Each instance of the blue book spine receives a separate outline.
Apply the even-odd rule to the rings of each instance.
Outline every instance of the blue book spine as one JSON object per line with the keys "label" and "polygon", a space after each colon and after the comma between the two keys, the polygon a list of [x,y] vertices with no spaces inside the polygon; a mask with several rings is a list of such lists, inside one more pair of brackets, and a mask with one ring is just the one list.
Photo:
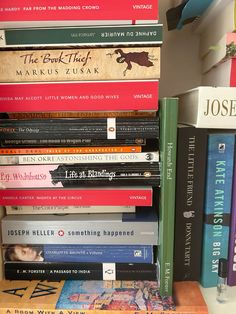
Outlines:
{"label": "blue book spine", "polygon": [[45,245],[43,248],[44,261],[51,262],[96,262],[107,263],[111,262],[116,263],[153,263],[153,246],[149,245],[84,245]]}
{"label": "blue book spine", "polygon": [[217,285],[218,269],[218,262],[220,258],[227,258],[228,254],[229,228],[230,220],[231,204],[234,160],[235,134],[211,133],[208,137],[208,145],[207,168],[205,187],[204,217],[203,238],[202,264],[201,275],[201,283],[203,287],[213,287]]}

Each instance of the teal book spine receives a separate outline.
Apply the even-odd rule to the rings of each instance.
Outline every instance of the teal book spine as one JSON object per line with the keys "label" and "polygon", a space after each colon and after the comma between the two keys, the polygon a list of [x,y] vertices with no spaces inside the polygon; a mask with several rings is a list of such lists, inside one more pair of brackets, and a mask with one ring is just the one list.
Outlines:
{"label": "teal book spine", "polygon": [[140,45],[150,44],[161,45],[163,40],[162,30],[163,28],[162,24],[156,24],[142,25],[118,25],[98,26],[64,27],[33,28],[10,29],[0,30],[0,47],[9,47],[46,46],[54,46],[71,45],[75,46],[116,45],[124,44],[125,45]]}
{"label": "teal book spine", "polygon": [[231,206],[232,188],[234,163],[235,135],[234,133],[210,133],[208,137],[207,169],[205,187],[204,217],[203,234],[202,264],[201,275],[201,283],[203,287],[213,287],[217,285],[218,271],[218,263],[220,258],[227,258],[228,256],[229,230]]}
{"label": "teal book spine", "polygon": [[173,261],[174,239],[175,204],[175,193],[176,171],[177,132],[178,98],[164,98],[160,100],[160,160],[161,166],[160,200],[159,223],[159,236],[158,255],[158,259],[160,266],[160,293],[167,296],[172,295],[173,281]]}

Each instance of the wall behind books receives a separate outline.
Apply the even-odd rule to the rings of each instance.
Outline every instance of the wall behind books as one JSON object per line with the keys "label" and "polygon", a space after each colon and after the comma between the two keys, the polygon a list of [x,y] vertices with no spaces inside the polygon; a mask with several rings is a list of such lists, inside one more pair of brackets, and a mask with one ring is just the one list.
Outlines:
{"label": "wall behind books", "polygon": [[199,56],[199,35],[193,33],[192,28],[193,28],[192,23],[186,25],[180,30],[167,31],[166,15],[166,11],[170,8],[176,5],[176,0],[159,0],[160,18],[160,22],[163,23],[164,28],[163,45],[161,51],[161,68],[160,91],[160,97],[169,96],[173,96],[191,88],[201,85],[201,64]]}

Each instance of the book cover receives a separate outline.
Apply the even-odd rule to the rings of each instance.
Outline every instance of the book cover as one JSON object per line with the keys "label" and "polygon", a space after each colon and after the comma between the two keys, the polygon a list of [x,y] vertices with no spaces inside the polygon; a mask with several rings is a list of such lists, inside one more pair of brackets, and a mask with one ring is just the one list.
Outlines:
{"label": "book cover", "polygon": [[0,51],[0,82],[27,82],[82,81],[120,80],[141,79],[160,79],[160,47],[155,46],[139,47],[84,48],[78,49],[49,49],[27,50],[11,50],[7,51],[3,50]]}
{"label": "book cover", "polygon": [[144,208],[140,207],[135,213],[125,213],[121,214],[117,213],[109,214],[80,214],[58,215],[12,215],[6,216],[1,220],[2,230],[2,244],[8,244],[72,244],[117,244],[121,245],[125,244],[158,245],[158,232],[157,207],[152,207],[148,211]]}
{"label": "book cover", "polygon": [[235,51],[236,43],[236,33],[232,32],[228,32],[215,44],[210,47],[209,48],[209,52],[202,60],[202,73],[205,73],[212,69],[213,67],[217,66],[221,63],[232,57],[236,56],[236,49]]}
{"label": "book cover", "polygon": [[202,129],[184,125],[178,125],[177,145],[176,184],[175,228],[174,245],[174,280],[179,281],[183,280],[188,281],[199,281],[200,277],[201,263],[201,251],[203,219],[204,203],[205,175],[207,152],[207,129]]}
{"label": "book cover", "polygon": [[175,198],[176,164],[177,136],[177,126],[178,104],[178,98],[163,98],[160,102],[160,154],[161,172],[160,195],[159,224],[159,235],[158,258],[160,265],[160,291],[162,295],[172,295],[173,281],[173,261],[174,239],[174,228]]}
{"label": "book cover", "polygon": [[81,164],[98,163],[119,163],[126,162],[124,163],[135,162],[139,163],[148,162],[159,162],[159,152],[143,152],[139,153],[121,153],[83,154],[57,154],[35,155],[0,155],[0,165],[6,165],[29,164],[27,165],[34,164],[32,165],[41,164],[45,165],[48,164],[56,164],[60,163],[67,164],[73,164],[77,163]]}
{"label": "book cover", "polygon": [[159,162],[131,163],[127,163],[93,163],[89,164],[79,163],[67,164],[37,165],[14,165],[0,166],[0,182],[1,188],[7,189],[8,188],[58,188],[62,187],[67,188],[72,188],[86,186],[102,186],[121,185],[125,186],[134,185],[142,185],[159,186],[160,180]]}
{"label": "book cover", "polygon": [[232,196],[232,200],[230,228],[229,242],[228,263],[228,271],[227,284],[230,286],[236,286],[236,153],[235,155],[234,170],[233,179]]}
{"label": "book cover", "polygon": [[229,232],[231,205],[233,172],[235,145],[235,133],[213,133],[208,135],[207,166],[205,189],[204,214],[202,253],[201,279],[200,281],[203,287],[213,287],[217,285],[218,271],[218,262],[220,258],[228,258],[228,252]]}
{"label": "book cover", "polygon": [[[202,84],[207,85],[215,86],[228,87],[236,87],[236,56],[231,58],[230,58],[214,67],[209,71],[202,76]],[[232,108],[233,110],[232,114],[234,114],[234,108]]]}
{"label": "book cover", "polygon": [[48,245],[26,245],[12,244],[10,245],[3,245],[2,249],[2,253],[4,261],[40,262],[71,262],[75,263],[80,262],[84,263],[88,262],[109,263],[154,263],[153,252],[153,246],[149,245],[92,245],[77,244],[73,245],[58,245],[54,244]]}
{"label": "book cover", "polygon": [[141,138],[159,138],[159,121],[158,117],[148,118],[90,118],[73,118],[51,119],[24,119],[20,120],[14,119],[0,119],[0,139],[8,140],[11,139],[45,139],[56,140],[61,138],[100,139],[132,139],[138,136]]}
{"label": "book cover", "polygon": [[18,310],[26,314],[27,310],[34,314],[38,314],[39,308],[48,313],[63,314],[67,314],[69,309],[71,314],[103,314],[107,313],[116,314],[121,312],[127,314],[204,314],[208,314],[207,306],[201,293],[198,282],[178,282],[174,283],[174,292],[173,297],[161,297],[159,290],[159,285],[157,281],[62,281],[58,282],[42,281],[18,281],[2,280],[0,283],[0,309],[2,314],[14,313]]}
{"label": "book cover", "polygon": [[23,26],[24,27],[29,26],[52,25],[80,25],[81,23],[88,24],[92,23],[96,25],[101,21],[106,24],[110,24],[105,20],[114,20],[114,23],[120,23],[135,20],[149,21],[158,20],[158,0],[130,0],[127,2],[126,0],[122,0],[118,3],[111,2],[108,0],[96,0],[89,4],[86,0],[74,1],[63,0],[59,3],[55,0],[37,0],[32,3],[27,1],[17,0],[12,0],[10,5],[7,0],[2,0],[0,7],[0,26],[4,28]]}
{"label": "book cover", "polygon": [[130,186],[129,187],[119,186],[112,188],[111,187],[81,188],[72,189],[68,188],[42,189],[0,189],[0,202],[2,206],[94,206],[151,206],[153,203],[153,188],[150,186]]}
{"label": "book cover", "polygon": [[179,110],[178,121],[179,123],[188,124],[201,128],[229,129],[234,129],[236,124],[236,105],[235,107],[236,99],[235,97],[236,93],[236,88],[228,87],[199,86],[199,87],[189,90],[182,94],[178,95],[179,99]]}
{"label": "book cover", "polygon": [[33,206],[5,206],[6,214],[8,215],[15,214],[13,215],[30,214],[56,214],[89,213],[105,213],[126,212],[135,212],[135,206],[35,206],[31,205]]}
{"label": "book cover", "polygon": [[53,46],[53,47],[70,45],[71,46],[87,46],[130,45],[148,45],[150,44],[161,45],[163,40],[162,32],[163,24],[154,23],[156,24],[130,25],[121,25],[91,26],[69,27],[46,27],[14,29],[6,29],[0,30],[0,46],[5,48],[12,47],[16,48],[21,47]]}
{"label": "book cover", "polygon": [[68,81],[59,82],[11,83],[0,83],[0,106],[2,112],[25,112],[27,107],[27,112],[34,112],[69,111],[106,111],[115,110],[119,111],[124,110],[158,110],[158,90],[159,84],[158,80],[121,80],[115,81],[110,79],[106,81]]}

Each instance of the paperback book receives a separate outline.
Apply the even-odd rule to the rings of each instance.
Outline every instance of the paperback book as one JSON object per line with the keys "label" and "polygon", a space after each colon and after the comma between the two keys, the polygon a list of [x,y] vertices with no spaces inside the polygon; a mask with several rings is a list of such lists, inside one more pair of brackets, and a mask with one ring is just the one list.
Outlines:
{"label": "paperback book", "polygon": [[235,133],[221,133],[213,133],[208,135],[207,167],[205,189],[204,213],[202,259],[201,279],[200,281],[203,287],[213,287],[217,285],[218,273],[218,264],[220,258],[228,258],[228,250],[231,206],[233,175],[235,144]]}
{"label": "paperback book", "polygon": [[82,263],[78,262],[74,263],[43,262],[4,262],[4,271],[5,279],[12,280],[88,280],[158,280],[158,270],[156,264],[124,263],[106,263],[90,262]]}
{"label": "paperback book", "polygon": [[21,47],[36,47],[49,46],[58,47],[69,45],[82,47],[86,46],[131,45],[162,45],[162,24],[154,23],[155,24],[131,25],[126,25],[86,26],[86,25],[74,27],[42,27],[10,29],[0,30],[0,46],[5,48],[12,47],[16,48]]}
{"label": "paperback book", "polygon": [[160,296],[159,285],[157,281],[83,281],[62,281],[58,282],[42,281],[18,281],[2,280],[0,283],[0,309],[2,314],[22,312],[23,313],[30,312],[33,314],[38,314],[38,308],[45,312],[59,314],[67,314],[69,310],[71,314],[95,314],[99,313],[104,314],[108,313],[115,314],[122,312],[128,314],[208,314],[207,306],[201,293],[198,282],[178,282],[174,283],[173,297]]}
{"label": "paperback book", "polygon": [[0,104],[1,112],[11,113],[12,112],[25,112],[26,108],[28,113],[41,112],[49,112],[54,111],[58,112],[63,111],[95,111],[99,112],[103,111],[142,110],[158,110],[158,95],[159,81],[155,79],[151,80],[119,80],[115,81],[110,79],[105,81],[70,81],[23,83],[0,83]]}
{"label": "paperback book", "polygon": [[0,82],[27,82],[82,81],[124,80],[145,79],[160,79],[160,47],[154,46],[144,46],[140,47],[125,47],[115,48],[117,47],[105,48],[57,49],[22,50],[0,50],[0,69],[1,73]]}
{"label": "paperback book", "polygon": [[44,0],[38,0],[31,3],[27,1],[18,0],[14,0],[10,3],[6,0],[2,0],[0,7],[0,27],[5,28],[30,27],[42,26],[77,25],[85,24],[86,25],[91,25],[103,24],[107,25],[112,24],[131,24],[140,22],[141,23],[158,21],[158,0],[130,0],[127,2],[126,0],[122,0],[118,3],[112,2],[108,0],[97,0],[89,3],[85,0],[73,2],[67,0],[63,0],[59,3],[55,0],[48,1]]}
{"label": "paperback book", "polygon": [[93,119],[87,118],[78,118],[72,119],[68,118],[56,119],[24,119],[20,120],[14,119],[0,119],[0,139],[8,140],[11,139],[36,139],[41,140],[45,139],[56,140],[61,138],[80,139],[132,139],[137,137],[137,135],[141,138],[159,138],[159,121],[158,117],[150,118],[147,118],[99,118]]}
{"label": "paperback book", "polygon": [[5,206],[6,214],[9,215],[14,214],[12,215],[31,214],[60,214],[91,213],[104,213],[127,212],[135,212],[136,208],[135,206],[35,206],[31,205],[33,206]]}
{"label": "paperback book", "polygon": [[42,165],[14,165],[0,166],[0,186],[5,189],[10,188],[47,188],[58,188],[62,187],[67,188],[72,188],[84,186],[102,186],[121,185],[125,186],[134,185],[140,185],[159,186],[160,182],[160,177],[159,162],[131,163],[127,163],[96,163],[87,164],[82,163]]}
{"label": "paperback book", "polygon": [[48,245],[28,245],[13,244],[9,245],[3,245],[2,250],[3,258],[5,262],[11,261],[34,262],[44,262],[63,263],[67,262],[74,263],[80,262],[81,263],[91,262],[104,263],[146,263],[150,264],[154,262],[153,251],[153,246],[149,245],[92,245],[77,244],[71,245],[58,245],[54,244]]}
{"label": "paperback book", "polygon": [[122,186],[109,187],[111,186],[104,187],[89,188],[79,188],[73,189],[69,188],[41,189],[36,189],[32,188],[28,189],[0,189],[0,201],[2,206],[94,206],[153,206],[153,188],[150,186],[130,186],[126,187]]}
{"label": "paperback book", "polygon": [[121,214],[117,213],[109,214],[80,214],[58,215],[12,215],[6,216],[1,220],[2,228],[2,243],[5,244],[69,244],[98,244],[102,245],[107,244],[132,245],[136,244],[147,245],[158,245],[158,229],[157,208],[156,206],[147,211],[141,207],[134,213],[125,213]]}

